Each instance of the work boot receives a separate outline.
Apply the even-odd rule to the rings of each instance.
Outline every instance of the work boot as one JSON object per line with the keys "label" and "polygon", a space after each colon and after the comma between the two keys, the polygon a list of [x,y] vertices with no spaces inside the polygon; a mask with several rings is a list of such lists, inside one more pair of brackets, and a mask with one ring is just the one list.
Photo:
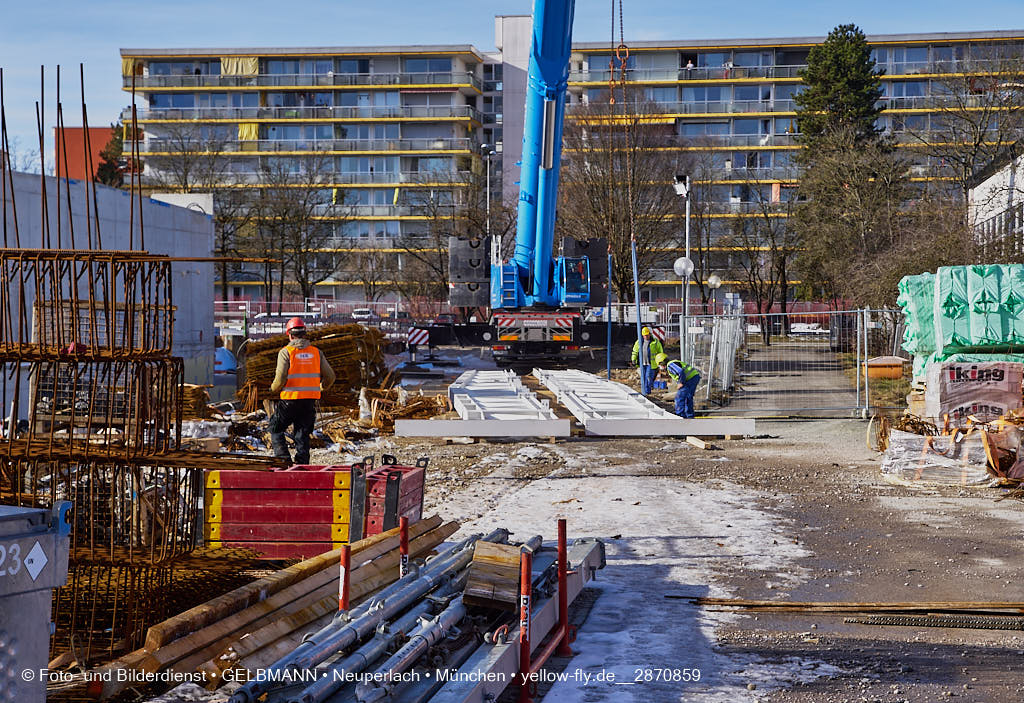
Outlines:
{"label": "work boot", "polygon": [[284,439],[282,435],[279,441],[277,437],[272,437],[272,446],[274,457],[280,460],[286,468],[287,467],[293,465],[291,456]]}

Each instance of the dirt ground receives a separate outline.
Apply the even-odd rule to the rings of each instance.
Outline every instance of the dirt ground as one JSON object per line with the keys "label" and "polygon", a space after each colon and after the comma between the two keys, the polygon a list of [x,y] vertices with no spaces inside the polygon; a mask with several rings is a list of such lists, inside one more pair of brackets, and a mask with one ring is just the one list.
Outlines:
{"label": "dirt ground", "polygon": [[[996,502],[1000,489],[910,488],[886,484],[879,475],[880,457],[866,448],[864,421],[822,420],[758,422],[759,439],[717,442],[717,450],[699,451],[679,440],[575,438],[556,442],[490,442],[448,445],[440,441],[387,438],[365,447],[365,453],[392,452],[402,459],[430,456],[426,511],[473,526],[506,524],[552,536],[555,516],[570,517],[570,536],[583,533],[606,539],[610,551],[605,584],[574,646],[582,653],[568,667],[637,666],[638,651],[660,666],[700,665],[708,670],[702,683],[578,690],[553,689],[547,701],[733,701],[812,702],[956,700],[1003,703],[1024,701],[1024,678],[1018,673],[1024,653],[1024,631],[900,627],[842,623],[844,615],[731,614],[704,612],[677,596],[699,594],[759,599],[853,601],[1024,601],[1024,504],[1013,499]],[[632,656],[617,651],[624,646],[636,648]]]}

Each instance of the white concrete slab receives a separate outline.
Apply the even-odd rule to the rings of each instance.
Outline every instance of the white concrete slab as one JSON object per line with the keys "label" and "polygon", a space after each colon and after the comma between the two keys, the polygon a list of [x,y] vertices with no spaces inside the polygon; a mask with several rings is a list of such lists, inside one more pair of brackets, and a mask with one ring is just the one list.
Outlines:
{"label": "white concrete slab", "polygon": [[501,420],[476,419],[472,420],[428,420],[396,419],[395,432],[396,436],[409,437],[568,437],[571,433],[570,421],[566,419],[548,420],[531,419]]}
{"label": "white concrete slab", "polygon": [[755,421],[751,418],[714,418],[676,419],[651,418],[647,419],[588,419],[585,423],[586,434],[606,436],[684,436],[689,435],[704,436],[749,435],[755,434]]}

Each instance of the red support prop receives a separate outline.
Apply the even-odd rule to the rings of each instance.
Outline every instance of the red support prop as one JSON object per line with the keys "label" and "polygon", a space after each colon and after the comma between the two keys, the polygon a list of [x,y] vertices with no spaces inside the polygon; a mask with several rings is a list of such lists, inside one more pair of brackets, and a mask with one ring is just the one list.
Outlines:
{"label": "red support prop", "polygon": [[347,611],[349,608],[350,592],[350,565],[351,549],[349,545],[344,545],[341,549],[339,568],[339,611]]}
{"label": "red support prop", "polygon": [[409,524],[408,517],[402,516],[399,521],[400,535],[400,577],[404,577],[409,572],[409,541],[408,528]]}
{"label": "red support prop", "polygon": [[562,634],[558,648],[558,656],[572,656],[573,652],[570,646],[567,582],[568,565],[567,554],[566,519],[558,519],[557,524],[558,547],[557,563],[558,585],[558,599],[559,629]]}
{"label": "red support prop", "polygon": [[532,553],[524,549],[521,556],[520,623],[519,641],[520,645],[519,657],[520,687],[518,703],[533,703],[533,698],[530,692],[531,651],[530,634],[532,587]]}

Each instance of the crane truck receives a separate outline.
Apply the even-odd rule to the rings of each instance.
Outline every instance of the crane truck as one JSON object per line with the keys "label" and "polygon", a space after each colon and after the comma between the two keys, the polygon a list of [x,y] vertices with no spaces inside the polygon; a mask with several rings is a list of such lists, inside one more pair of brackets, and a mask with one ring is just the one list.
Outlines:
{"label": "crane truck", "polygon": [[[563,240],[559,257],[553,254],[557,202],[574,7],[574,0],[534,0],[532,42],[528,68],[517,226],[514,252],[507,262],[500,258],[500,244],[487,238],[471,239],[450,238],[449,246],[450,305],[458,307],[489,307],[491,311],[489,322],[430,326],[430,346],[455,343],[469,346],[490,345],[497,363],[512,364],[570,357],[584,347],[606,341],[606,322],[588,322],[584,314],[594,288],[601,289],[607,282],[605,267],[607,244],[605,239]],[[613,342],[636,333],[628,324],[614,325]]]}

